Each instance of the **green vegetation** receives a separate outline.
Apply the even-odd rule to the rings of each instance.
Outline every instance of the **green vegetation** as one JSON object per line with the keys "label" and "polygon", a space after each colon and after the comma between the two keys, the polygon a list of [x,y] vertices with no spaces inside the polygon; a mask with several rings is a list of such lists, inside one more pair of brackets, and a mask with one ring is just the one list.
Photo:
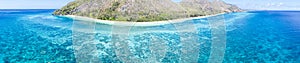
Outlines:
{"label": "green vegetation", "polygon": [[110,8],[104,9],[106,10],[102,13],[104,14],[100,14],[97,18],[99,19],[106,20],[117,20],[118,11],[117,13],[116,9],[120,6],[120,3],[118,2],[113,2],[112,6]]}
{"label": "green vegetation", "polygon": [[225,3],[222,1],[218,1],[210,2],[207,0],[182,0],[182,2],[178,3],[173,2],[170,0],[134,0],[136,1],[128,0],[74,0],[76,1],[70,3],[64,7],[54,12],[54,15],[76,15],[89,17],[103,20],[122,21],[146,22],[153,21],[159,21],[175,19],[191,17],[195,17],[208,15],[226,12],[236,12],[241,11],[239,8],[233,5]]}
{"label": "green vegetation", "polygon": [[68,6],[63,7],[64,9],[55,10],[57,11],[53,14],[57,14],[64,15],[71,14],[73,13],[69,11],[74,11],[72,10],[77,9],[75,8],[79,6],[79,4],[75,2],[72,2],[67,5]]}

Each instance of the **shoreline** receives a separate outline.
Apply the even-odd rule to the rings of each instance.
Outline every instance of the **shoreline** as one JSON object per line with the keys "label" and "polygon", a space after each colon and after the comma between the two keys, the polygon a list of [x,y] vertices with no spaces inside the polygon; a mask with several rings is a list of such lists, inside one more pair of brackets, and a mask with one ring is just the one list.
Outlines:
{"label": "shoreline", "polygon": [[110,25],[123,26],[155,26],[164,25],[176,23],[179,23],[194,19],[198,19],[210,17],[220,15],[225,14],[227,13],[218,13],[218,14],[203,16],[196,17],[184,18],[177,19],[171,20],[158,21],[148,22],[131,22],[119,21],[103,20],[92,18],[82,16],[70,15],[61,15],[68,18],[71,18],[75,20],[86,21],[98,23]]}

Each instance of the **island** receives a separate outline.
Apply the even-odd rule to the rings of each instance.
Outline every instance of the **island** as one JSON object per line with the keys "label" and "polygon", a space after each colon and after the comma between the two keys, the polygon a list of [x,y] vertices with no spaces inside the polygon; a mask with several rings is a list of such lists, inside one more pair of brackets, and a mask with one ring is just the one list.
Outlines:
{"label": "island", "polygon": [[171,0],[76,0],[74,1],[67,4],[67,5],[60,9],[56,10],[53,14],[54,15],[69,15],[86,17],[101,20],[111,21],[130,22],[149,22],[162,21],[180,19],[195,17],[213,15],[223,13],[235,12],[239,12],[243,10],[234,5],[223,2],[225,1],[219,0],[182,0],[179,2],[175,2]]}

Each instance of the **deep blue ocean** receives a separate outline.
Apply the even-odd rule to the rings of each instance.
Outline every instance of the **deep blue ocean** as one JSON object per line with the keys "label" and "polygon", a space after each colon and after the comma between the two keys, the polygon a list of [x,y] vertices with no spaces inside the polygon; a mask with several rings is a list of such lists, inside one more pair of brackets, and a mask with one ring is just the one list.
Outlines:
{"label": "deep blue ocean", "polygon": [[194,19],[179,23],[156,26],[141,27],[139,26],[130,27],[122,26],[115,26],[78,20],[60,16],[54,16],[50,14],[55,10],[53,9],[2,9],[0,12],[0,63],[44,63],[48,62],[55,63],[73,63],[80,62],[84,63],[88,62],[119,63],[130,63],[134,62],[155,63],[159,62],[166,63],[208,63],[260,63],[300,63],[300,11],[253,11],[233,13],[224,14],[205,18]]}

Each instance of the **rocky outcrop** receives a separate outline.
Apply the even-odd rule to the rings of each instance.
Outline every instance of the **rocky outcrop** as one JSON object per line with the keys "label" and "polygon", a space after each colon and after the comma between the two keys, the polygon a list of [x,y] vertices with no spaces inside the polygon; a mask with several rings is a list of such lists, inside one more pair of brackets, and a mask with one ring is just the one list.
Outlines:
{"label": "rocky outcrop", "polygon": [[57,15],[75,15],[88,17],[105,20],[122,21],[135,21],[142,22],[167,20],[183,18],[202,16],[220,13],[229,12],[237,12],[242,10],[238,8],[239,7],[229,4],[228,4],[222,1],[216,0],[183,0],[180,2],[174,2],[170,0],[76,0],[73,2],[71,2],[67,5],[60,9],[57,10],[52,14]]}

